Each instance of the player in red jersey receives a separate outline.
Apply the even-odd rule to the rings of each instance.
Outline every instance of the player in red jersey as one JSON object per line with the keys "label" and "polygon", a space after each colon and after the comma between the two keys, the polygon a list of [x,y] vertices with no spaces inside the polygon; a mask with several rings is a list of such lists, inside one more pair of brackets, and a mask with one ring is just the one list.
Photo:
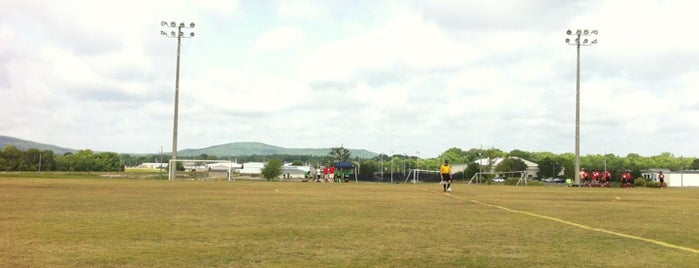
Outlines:
{"label": "player in red jersey", "polygon": [[631,188],[632,186],[632,176],[631,174],[628,170],[622,174],[622,187],[625,188]]}
{"label": "player in red jersey", "polygon": [[610,187],[611,185],[611,172],[607,170],[606,169],[602,177],[603,182],[603,186],[606,187]]}
{"label": "player in red jersey", "polygon": [[595,187],[600,187],[599,179],[600,179],[601,174],[599,170],[594,170],[592,173],[591,178],[592,176],[592,185]]}

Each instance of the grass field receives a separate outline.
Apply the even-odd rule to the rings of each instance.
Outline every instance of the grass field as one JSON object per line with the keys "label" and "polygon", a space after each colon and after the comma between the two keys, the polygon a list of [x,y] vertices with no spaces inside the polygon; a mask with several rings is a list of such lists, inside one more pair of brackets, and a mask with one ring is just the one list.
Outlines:
{"label": "grass field", "polygon": [[629,189],[571,188],[552,186],[455,185],[452,193],[444,194],[438,184],[377,184],[365,183],[331,184],[254,181],[176,181],[96,178],[31,178],[6,175],[0,178],[0,267],[699,267],[699,188],[676,189],[639,188]]}

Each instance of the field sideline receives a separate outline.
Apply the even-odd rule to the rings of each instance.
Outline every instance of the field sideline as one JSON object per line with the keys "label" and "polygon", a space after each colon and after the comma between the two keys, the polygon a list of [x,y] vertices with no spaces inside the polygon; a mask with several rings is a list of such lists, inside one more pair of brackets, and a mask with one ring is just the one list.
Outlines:
{"label": "field sideline", "polygon": [[438,184],[386,184],[364,183],[332,184],[254,181],[176,181],[96,178],[19,178],[4,174],[0,179],[0,267],[357,267],[637,267],[699,267],[699,188],[633,188],[572,188],[553,186],[455,185],[452,193],[443,193]]}

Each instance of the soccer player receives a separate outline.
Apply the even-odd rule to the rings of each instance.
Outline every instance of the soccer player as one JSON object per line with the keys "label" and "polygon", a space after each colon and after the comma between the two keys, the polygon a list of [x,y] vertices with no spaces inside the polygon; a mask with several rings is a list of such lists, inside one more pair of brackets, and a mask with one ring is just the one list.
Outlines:
{"label": "soccer player", "polygon": [[452,179],[451,168],[447,160],[446,161],[445,159],[443,164],[440,168],[440,176],[441,182],[440,182],[443,186],[443,188],[444,192],[449,191],[451,191],[450,185],[451,187]]}
{"label": "soccer player", "polygon": [[625,188],[631,188],[632,184],[631,183],[632,180],[631,179],[632,176],[628,170],[622,174],[622,187]]}
{"label": "soccer player", "polygon": [[583,169],[581,169],[580,173],[580,177],[582,182],[582,186],[588,186],[588,188],[591,184],[590,183],[590,174],[587,170]]}
{"label": "soccer player", "polygon": [[660,188],[662,189],[664,186],[664,177],[665,177],[662,171],[659,171],[658,178],[658,179],[660,183]]}
{"label": "soccer player", "polygon": [[601,174],[599,170],[595,169],[592,173],[592,183],[594,187],[600,187],[599,180]]}
{"label": "soccer player", "polygon": [[335,182],[334,181],[335,173],[335,168],[334,166],[330,166],[328,171],[329,181],[331,183]]}
{"label": "soccer player", "polygon": [[605,170],[603,177],[603,186],[606,187],[610,187],[611,183],[611,172],[607,170]]}

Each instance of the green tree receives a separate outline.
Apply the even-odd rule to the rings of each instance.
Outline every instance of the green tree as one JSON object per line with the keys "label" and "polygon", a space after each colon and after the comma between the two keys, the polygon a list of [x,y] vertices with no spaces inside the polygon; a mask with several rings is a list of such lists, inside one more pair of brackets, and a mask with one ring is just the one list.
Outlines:
{"label": "green tree", "polygon": [[476,173],[480,172],[480,165],[477,163],[473,162],[468,164],[465,171],[464,172],[464,180],[470,180]]}
{"label": "green tree", "polygon": [[103,152],[94,156],[98,163],[99,171],[124,171],[124,165],[120,158],[118,154],[111,152]]}
{"label": "green tree", "polygon": [[0,156],[3,160],[3,167],[0,168],[3,171],[20,171],[21,163],[23,159],[23,152],[16,147],[12,145],[5,145],[2,150],[2,154]]}
{"label": "green tree", "polygon": [[267,179],[268,180],[272,180],[278,178],[282,173],[282,172],[281,168],[283,164],[280,160],[276,158],[272,158],[261,171],[263,178]]}
{"label": "green tree", "polygon": [[507,172],[526,171],[527,169],[527,165],[521,159],[515,158],[507,158],[503,160],[502,160],[498,166],[496,167],[496,171],[501,172]]}
{"label": "green tree", "polygon": [[470,162],[467,157],[467,152],[464,151],[458,148],[450,148],[439,156],[436,160],[440,166],[443,160],[447,160],[451,163],[454,164],[458,164]]}
{"label": "green tree", "polygon": [[512,150],[509,154],[510,157],[517,157],[529,160],[532,160],[531,153],[524,151],[516,149],[514,150]]}
{"label": "green tree", "polygon": [[550,158],[544,158],[544,159],[538,162],[539,167],[539,171],[537,175],[538,178],[557,177],[562,168],[562,165]]}
{"label": "green tree", "polygon": [[351,154],[349,150],[341,146],[341,147],[332,147],[329,153],[329,157],[333,163],[338,162],[342,162],[347,161],[351,158]]}
{"label": "green tree", "polygon": [[376,162],[370,159],[368,159],[361,163],[359,173],[359,177],[369,180],[374,178],[374,173],[379,170],[378,169]]}
{"label": "green tree", "polygon": [[694,170],[699,170],[699,158],[695,158],[692,162],[692,163],[689,167],[689,169]]}

